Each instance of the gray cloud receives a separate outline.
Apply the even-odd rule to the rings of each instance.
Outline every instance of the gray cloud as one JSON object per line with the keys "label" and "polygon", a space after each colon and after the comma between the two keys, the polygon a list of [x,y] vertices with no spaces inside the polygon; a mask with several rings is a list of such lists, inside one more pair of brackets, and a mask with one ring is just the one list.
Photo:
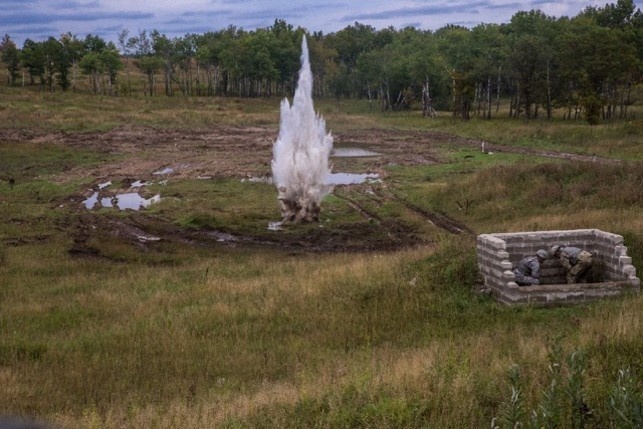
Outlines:
{"label": "gray cloud", "polygon": [[555,1],[549,0],[533,0],[528,3],[532,8],[536,8],[545,4],[556,3]]}
{"label": "gray cloud", "polygon": [[31,4],[39,3],[42,0],[3,0],[2,3],[4,10],[9,10],[13,8],[24,8],[26,5],[27,7]]}
{"label": "gray cloud", "polygon": [[58,35],[58,29],[54,27],[43,26],[41,27],[20,27],[12,29],[11,33],[14,34],[25,35],[30,38],[34,39],[38,36],[47,35],[47,36],[54,35]]}
{"label": "gray cloud", "polygon": [[223,15],[227,16],[233,13],[233,10],[227,9],[218,9],[220,10],[198,11],[193,11],[183,12],[180,16],[187,17],[217,17]]}
{"label": "gray cloud", "polygon": [[73,10],[80,9],[94,9],[100,7],[100,3],[98,0],[86,3],[75,1],[67,1],[59,2],[54,6],[59,9]]}
{"label": "gray cloud", "polygon": [[477,1],[464,4],[457,4],[430,6],[412,7],[393,9],[379,12],[356,14],[346,16],[342,19],[346,21],[373,20],[378,20],[393,19],[403,17],[437,15],[446,15],[458,13],[478,13],[477,7],[486,6],[490,4],[485,1]]}
{"label": "gray cloud", "polygon": [[497,5],[491,4],[486,5],[485,8],[493,10],[498,9],[509,10],[513,10],[517,11],[523,8],[524,8],[525,5],[521,3],[515,2],[516,3],[501,4]]}
{"label": "gray cloud", "polygon": [[63,21],[93,21],[108,20],[112,19],[117,20],[132,20],[147,19],[155,16],[151,13],[137,12],[116,12],[112,13],[106,12],[93,12],[88,13],[13,13],[0,15],[0,25],[18,25],[27,24],[31,25],[38,24],[51,23]]}
{"label": "gray cloud", "polygon": [[[170,37],[181,37],[185,35],[219,30],[232,26],[249,30],[271,26],[276,19],[282,19],[295,27],[300,26],[310,31],[335,32],[356,21],[370,24],[378,28],[393,26],[397,28],[411,27],[427,29],[437,29],[449,23],[472,27],[482,22],[493,23],[507,22],[516,12],[542,8],[565,11],[572,16],[598,0],[474,0],[468,3],[464,0],[419,0],[403,2],[415,6],[403,7],[395,0],[379,0],[371,2],[350,0],[217,0],[194,2],[187,0],[141,0],[131,1],[118,12],[109,11],[111,0],[0,0],[2,11],[0,15],[0,32],[16,36],[14,40],[18,45],[26,38],[57,36],[68,31],[81,37],[90,32],[114,41],[118,32],[123,29],[156,29]],[[381,10],[383,5],[390,10]]]}

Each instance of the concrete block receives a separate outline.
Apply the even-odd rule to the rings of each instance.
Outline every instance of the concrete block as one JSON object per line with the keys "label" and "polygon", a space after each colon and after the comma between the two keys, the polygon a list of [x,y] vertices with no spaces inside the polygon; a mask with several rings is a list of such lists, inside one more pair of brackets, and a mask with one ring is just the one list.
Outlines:
{"label": "concrete block", "polygon": [[622,271],[627,277],[635,277],[636,275],[636,269],[632,264],[623,266]]}
{"label": "concrete block", "polygon": [[516,276],[515,275],[512,271],[508,270],[507,270],[503,272],[502,279],[506,281],[507,282],[511,281],[515,281]]}
{"label": "concrete block", "polygon": [[628,248],[626,246],[622,245],[618,245],[614,247],[615,251],[615,254],[618,256],[626,256]]}
{"label": "concrete block", "polygon": [[617,234],[609,233],[597,230],[595,234],[599,241],[613,245],[618,245],[623,244],[624,240],[622,236]]}

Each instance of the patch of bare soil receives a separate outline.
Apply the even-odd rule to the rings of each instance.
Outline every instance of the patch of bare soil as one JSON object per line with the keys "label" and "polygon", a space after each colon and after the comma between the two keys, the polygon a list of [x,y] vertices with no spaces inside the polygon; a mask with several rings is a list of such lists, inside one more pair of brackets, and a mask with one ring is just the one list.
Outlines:
{"label": "patch of bare soil", "polygon": [[[94,186],[110,180],[129,183],[133,180],[152,181],[167,177],[173,179],[186,179],[231,177],[240,179],[267,176],[271,174],[272,145],[278,134],[277,128],[245,127],[212,128],[196,130],[159,129],[126,126],[106,132],[76,133],[48,133],[19,130],[0,130],[0,140],[37,144],[59,144],[107,154],[111,160],[97,166],[73,166],[55,179],[62,183],[73,179],[94,178]],[[168,241],[207,246],[265,246],[289,250],[314,251],[353,251],[388,250],[422,244],[423,240],[407,225],[394,219],[380,219],[347,193],[335,193],[368,220],[358,227],[336,225],[331,228],[307,228],[301,232],[268,232],[259,236],[240,235],[232,231],[197,230],[180,228],[170,220],[140,212],[135,215],[114,217],[90,213],[81,205],[81,195],[71,198],[78,206],[78,214],[68,227],[74,241],[69,253],[80,256],[100,256],[100,250],[90,244],[96,235],[110,235],[146,248]],[[365,148],[380,155],[354,160],[336,158],[334,171],[376,173],[385,179],[385,165],[423,165],[439,163],[434,149],[437,144],[444,145],[480,147],[482,142],[464,139],[443,133],[376,129],[354,131],[334,134],[334,147]],[[377,197],[382,201],[394,200],[448,232],[456,234],[473,233],[467,226],[440,213],[433,213],[396,198],[393,194],[381,192]],[[561,157],[578,160],[584,157],[544,152],[486,144],[486,149],[496,151],[530,152],[543,156]],[[357,186],[352,192],[361,192]]]}
{"label": "patch of bare soil", "polygon": [[[256,177],[271,174],[272,145],[278,134],[278,128],[245,127],[239,128],[232,127],[195,130],[160,129],[126,126],[106,132],[74,133],[56,132],[52,133],[32,132],[25,130],[0,130],[0,139],[6,141],[28,142],[34,144],[60,144],[118,156],[118,161],[107,162],[97,167],[74,167],[61,176],[61,180],[77,177],[95,177],[97,181],[110,179],[115,180],[132,177],[142,180],[158,178],[154,173],[168,167],[172,169],[172,178],[224,177]],[[407,165],[428,164],[438,162],[430,149],[436,142],[445,140],[444,136],[435,136],[430,133],[389,131],[383,130],[365,130],[346,133],[334,134],[334,146],[367,146],[383,155],[370,160],[369,165],[375,171],[382,166],[390,164]]]}

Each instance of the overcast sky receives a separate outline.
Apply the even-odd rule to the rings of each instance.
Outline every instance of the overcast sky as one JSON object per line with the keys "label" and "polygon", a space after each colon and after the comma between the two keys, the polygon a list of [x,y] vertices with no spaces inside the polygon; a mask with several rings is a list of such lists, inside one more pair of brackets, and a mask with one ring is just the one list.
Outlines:
{"label": "overcast sky", "polygon": [[[481,23],[506,23],[516,12],[537,9],[550,16],[575,16],[587,6],[602,6],[615,0],[420,0],[166,0],[0,0],[0,37],[8,33],[20,49],[26,37],[39,42],[50,36],[58,37],[63,33],[70,32],[81,39],[90,33],[115,42],[120,31],[127,28],[133,36],[141,30],[157,30],[171,38],[191,33],[200,34],[225,28],[231,25],[248,30],[271,26],[276,19],[282,19],[295,27],[302,27],[311,32],[320,30],[325,34],[340,30],[356,22],[373,26],[377,29],[393,26],[397,29],[411,26],[424,30],[435,30],[449,24],[473,27]],[[640,1],[634,1],[639,8]]]}

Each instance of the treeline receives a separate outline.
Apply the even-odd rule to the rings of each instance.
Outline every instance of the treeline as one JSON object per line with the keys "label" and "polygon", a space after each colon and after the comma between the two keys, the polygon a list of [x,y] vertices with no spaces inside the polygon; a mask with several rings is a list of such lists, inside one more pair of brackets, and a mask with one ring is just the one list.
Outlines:
{"label": "treeline", "polygon": [[375,109],[400,110],[420,105],[425,115],[432,115],[437,110],[450,110],[456,116],[466,119],[474,115],[489,118],[498,110],[501,96],[510,99],[510,116],[532,118],[543,116],[550,118],[554,109],[563,109],[565,118],[574,119],[583,117],[594,123],[601,119],[626,118],[633,99],[633,88],[640,84],[643,74],[643,15],[632,0],[619,0],[603,7],[588,7],[575,17],[553,18],[537,10],[517,12],[508,24],[482,24],[471,29],[450,25],[435,31],[422,31],[410,27],[398,30],[392,27],[378,30],[358,22],[332,34],[310,33],[278,19],[271,27],[248,31],[232,26],[220,31],[169,38],[156,30],[132,35],[126,29],[118,34],[118,43],[108,42],[91,34],[80,40],[70,33],[41,42],[27,39],[20,50],[6,34],[0,44],[1,58],[8,71],[9,85],[39,85],[44,90],[76,90],[81,75],[89,78],[91,90],[97,94],[132,95],[134,90],[127,63],[132,62],[145,76],[142,91],[149,96],[156,96],[161,86],[163,95],[256,97],[292,95],[296,83],[302,35],[307,35],[314,78],[315,97],[366,98]]}

